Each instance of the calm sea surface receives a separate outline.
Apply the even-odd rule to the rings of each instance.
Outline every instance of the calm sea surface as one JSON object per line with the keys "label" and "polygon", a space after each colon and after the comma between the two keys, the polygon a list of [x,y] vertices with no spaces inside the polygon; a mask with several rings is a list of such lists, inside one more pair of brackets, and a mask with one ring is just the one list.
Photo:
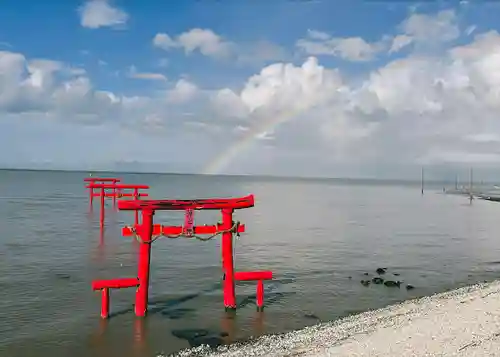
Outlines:
{"label": "calm sea surface", "polygon": [[[120,226],[134,222],[131,212],[114,212],[108,203],[105,235],[99,235],[98,209],[89,214],[87,195],[83,183],[84,173],[0,171],[0,356],[104,356],[108,357],[155,356],[159,353],[170,353],[203,343],[216,344],[233,342],[266,333],[278,333],[337,318],[351,313],[384,306],[395,302],[476,282],[500,278],[500,204],[476,200],[471,205],[465,197],[441,194],[438,187],[420,196],[420,186],[384,185],[369,183],[348,184],[332,180],[275,179],[182,175],[118,174],[125,183],[151,184],[150,195],[155,198],[194,198],[242,196],[253,193],[257,199],[255,208],[237,211],[235,218],[247,224],[247,231],[235,243],[235,266],[238,271],[269,269],[275,273],[275,281],[265,283],[266,311],[257,314],[254,303],[255,283],[237,285],[237,297],[240,306],[236,314],[224,313],[221,288],[220,238],[205,242],[182,239],[172,240],[160,239],[153,244],[149,312],[147,319],[135,319],[132,310],[134,289],[114,290],[111,294],[111,310],[114,316],[106,322],[100,320],[100,294],[91,290],[92,279],[136,277],[138,242],[120,235]],[[377,285],[363,286],[359,280],[373,277],[376,267],[388,267],[387,276],[415,286],[414,291]],[[182,224],[182,214],[156,213],[155,222]],[[219,219],[218,213],[200,211],[194,216],[198,224],[211,224]]]}

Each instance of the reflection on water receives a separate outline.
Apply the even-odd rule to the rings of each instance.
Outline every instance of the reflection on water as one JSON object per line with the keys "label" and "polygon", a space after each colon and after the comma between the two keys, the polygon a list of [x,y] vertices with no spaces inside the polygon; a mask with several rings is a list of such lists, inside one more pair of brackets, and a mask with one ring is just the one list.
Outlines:
{"label": "reflection on water", "polygon": [[[136,276],[138,244],[132,237],[122,237],[120,227],[133,221],[133,213],[113,211],[111,200],[107,205],[105,230],[99,233],[99,206],[94,202],[93,212],[89,212],[87,193],[80,173],[20,172],[0,171],[0,186],[5,188],[0,205],[2,236],[0,240],[0,283],[0,353],[2,357],[55,355],[120,357],[153,356],[203,344],[216,345],[232,343],[267,333],[279,333],[407,299],[480,281],[496,279],[500,273],[500,241],[496,238],[500,225],[500,204],[475,199],[471,206],[466,197],[431,193],[429,187],[421,197],[419,186],[358,184],[354,185],[325,180],[305,180],[167,175],[120,175],[126,183],[143,183],[151,186],[150,195],[156,198],[185,198],[241,196],[254,192],[257,201],[254,208],[236,212],[235,218],[247,225],[247,232],[235,242],[235,265],[237,271],[272,270],[276,279],[265,282],[265,311],[258,313],[255,306],[255,282],[237,283],[238,311],[225,313],[222,298],[220,241],[160,240],[153,244],[149,315],[144,319],[136,319],[133,313],[134,289],[111,290],[111,320],[103,321],[99,318],[100,294],[90,289],[93,279],[128,278]],[[385,279],[393,278],[404,281],[401,289],[381,285],[363,286],[360,281],[375,276],[376,267],[389,267]],[[157,223],[182,225],[182,213],[159,212],[154,216]],[[220,219],[218,212],[197,212],[195,218],[198,224],[212,224]],[[414,291],[403,288],[407,283],[415,286]]]}

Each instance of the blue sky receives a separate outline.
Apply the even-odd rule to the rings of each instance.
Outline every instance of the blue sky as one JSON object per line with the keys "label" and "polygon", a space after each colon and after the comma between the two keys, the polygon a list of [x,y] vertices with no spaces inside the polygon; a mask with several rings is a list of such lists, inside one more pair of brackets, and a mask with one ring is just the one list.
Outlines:
{"label": "blue sky", "polygon": [[[112,0],[68,1],[3,0],[0,13],[0,50],[5,59],[0,58],[0,128],[4,149],[0,155],[0,167],[114,168],[117,162],[130,161],[143,168],[155,167],[165,171],[262,174],[301,174],[301,170],[327,176],[372,175],[377,166],[391,167],[396,177],[425,165],[496,165],[497,138],[484,136],[497,130],[490,101],[462,103],[466,108],[453,107],[472,86],[492,97],[500,87],[479,72],[495,69],[500,5],[487,1],[451,2],[358,1],[242,0],[150,1]],[[447,82],[446,91],[437,93],[434,87],[437,79]],[[406,98],[421,98],[403,109],[393,103],[412,102]],[[468,77],[468,86],[455,79]],[[80,146],[95,142],[86,152]],[[250,141],[244,148],[238,148],[241,141]],[[471,115],[456,116],[468,109]],[[404,151],[394,149],[405,143]],[[132,144],[142,149],[131,150]],[[238,163],[243,156],[246,164]]]}
{"label": "blue sky", "polygon": [[[385,34],[391,33],[413,8],[411,2],[397,1],[390,2],[368,1],[313,1],[309,2],[288,0],[258,1],[239,0],[149,1],[113,0],[110,4],[118,6],[129,14],[130,18],[121,30],[111,30],[107,27],[92,29],[81,27],[78,10],[83,1],[44,1],[28,0],[21,2],[14,0],[5,0],[2,5],[0,20],[2,24],[1,40],[12,45],[11,49],[21,52],[28,57],[47,58],[85,66],[92,73],[92,77],[102,88],[125,92],[140,84],[135,81],[125,83],[111,74],[113,70],[124,70],[132,64],[147,71],[158,71],[158,61],[168,56],[151,45],[151,40],[158,31],[176,35],[194,27],[207,28],[236,42],[266,40],[289,49],[293,48],[296,40],[304,36],[308,29],[315,29],[340,37],[360,36],[368,40],[375,40]],[[176,77],[187,74],[212,86],[213,78],[230,83],[233,76],[240,76],[243,80],[257,68],[229,68],[219,63],[209,63],[201,56],[183,56],[180,52],[168,55],[170,66],[163,70],[169,76]],[[485,22],[486,11],[468,11],[470,19],[478,18],[484,27],[491,27],[495,20],[495,15]],[[446,6],[433,2],[417,5],[419,12],[432,13]],[[104,61],[110,66],[105,70],[99,69],[98,60]],[[210,69],[200,68],[211,64]],[[215,76],[206,72],[216,71]]]}
{"label": "blue sky", "polygon": [[[159,31],[174,35],[182,33],[194,27],[211,29],[218,34],[238,43],[243,42],[269,41],[288,50],[293,49],[297,39],[305,36],[309,28],[340,37],[360,36],[366,40],[374,41],[386,34],[394,33],[395,28],[415,7],[422,13],[433,13],[442,8],[449,8],[449,2],[440,5],[438,1],[421,4],[402,1],[295,1],[291,0],[253,1],[244,0],[146,1],[116,0],[108,2],[129,13],[129,21],[117,30],[104,27],[93,29],[82,27],[77,9],[85,2],[79,1],[44,1],[28,0],[21,2],[14,0],[5,0],[0,15],[2,41],[11,44],[10,50],[16,50],[31,58],[50,58],[83,67],[88,70],[94,83],[103,89],[124,93],[134,93],[141,90],[148,90],[147,83],[130,80],[114,75],[114,71],[125,71],[133,65],[146,72],[160,72],[172,79],[187,75],[205,87],[238,84],[259,69],[262,62],[247,66],[228,67],[225,63],[210,62],[200,55],[183,56],[182,51],[168,54],[152,46],[151,40]],[[477,6],[472,10],[464,11],[463,6],[454,6],[461,9],[468,21],[488,29],[495,24],[496,15]],[[325,64],[349,66],[349,64],[325,56]],[[288,59],[298,64],[304,57],[290,55]],[[355,66],[355,70],[365,70],[374,67],[363,62],[363,66]],[[160,68],[159,63],[163,58],[169,61],[168,68]],[[107,62],[105,68],[99,65],[99,61]]]}

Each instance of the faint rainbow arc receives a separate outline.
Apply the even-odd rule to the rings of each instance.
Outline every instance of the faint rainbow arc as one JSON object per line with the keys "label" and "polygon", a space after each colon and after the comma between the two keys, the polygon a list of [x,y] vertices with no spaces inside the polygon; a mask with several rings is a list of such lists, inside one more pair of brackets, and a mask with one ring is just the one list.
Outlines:
{"label": "faint rainbow arc", "polygon": [[224,169],[237,157],[253,143],[257,140],[258,136],[262,134],[273,130],[283,123],[289,120],[294,115],[300,112],[298,108],[297,110],[284,112],[275,116],[270,120],[266,120],[246,131],[243,137],[234,144],[223,151],[207,164],[202,171],[202,174],[211,175],[219,174]]}

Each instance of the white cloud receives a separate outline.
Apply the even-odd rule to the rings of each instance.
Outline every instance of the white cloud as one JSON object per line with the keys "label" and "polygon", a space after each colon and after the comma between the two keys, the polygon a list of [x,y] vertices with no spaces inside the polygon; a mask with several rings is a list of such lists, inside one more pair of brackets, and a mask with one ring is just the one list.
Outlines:
{"label": "white cloud", "polygon": [[260,73],[249,78],[241,93],[241,99],[246,106],[252,111],[259,109],[268,108],[272,111],[297,108],[295,110],[301,110],[310,108],[317,104],[325,101],[338,94],[338,90],[342,87],[343,83],[338,71],[332,70],[328,70],[318,64],[318,60],[314,57],[309,57],[302,66],[298,67],[291,64],[278,63],[263,68]]}
{"label": "white cloud", "polygon": [[308,35],[311,39],[318,40],[326,40],[330,39],[330,35],[327,34],[327,33],[315,30],[308,29]]}
{"label": "white cloud", "polygon": [[417,41],[428,41],[435,40],[445,42],[456,39],[460,34],[459,28],[457,22],[457,17],[454,10],[441,10],[436,16],[423,14],[412,14],[407,20],[403,22],[402,27],[405,33],[413,37]]}
{"label": "white cloud", "polygon": [[238,95],[232,90],[227,88],[223,88],[225,89],[218,90],[212,98],[211,97],[212,104],[218,115],[224,117],[245,118],[249,113],[249,109],[243,102]]}
{"label": "white cloud", "polygon": [[182,47],[187,54],[197,50],[202,54],[206,56],[217,57],[224,57],[229,56],[231,44],[225,41],[211,30],[207,29],[194,28],[187,32],[180,34],[177,39],[178,45]]}
{"label": "white cloud", "polygon": [[102,27],[114,27],[124,25],[128,22],[129,16],[124,10],[112,6],[108,0],[89,0],[82,6],[78,10],[80,17],[81,26],[93,29],[96,29]]}
{"label": "white cloud", "polygon": [[175,87],[167,94],[168,101],[175,103],[184,103],[194,98],[198,92],[198,88],[195,84],[188,81],[184,79],[180,79],[175,85]]}
{"label": "white cloud", "polygon": [[235,58],[238,63],[245,64],[258,64],[267,63],[273,61],[279,61],[286,60],[289,56],[286,50],[279,46],[268,41],[256,41],[258,42],[246,44],[234,45],[232,46]]}
{"label": "white cloud", "polygon": [[391,48],[390,46],[389,53],[392,53],[400,51],[403,48],[409,45],[413,42],[413,37],[406,35],[398,35],[393,38]]}
{"label": "white cloud", "polygon": [[287,55],[283,48],[267,41],[258,41],[254,43],[238,44],[225,39],[210,29],[195,28],[180,34],[175,39],[165,33],[157,33],[153,39],[153,45],[166,51],[173,49],[183,49],[186,55],[192,54],[197,51],[202,55],[216,59],[236,60],[239,63],[247,64],[252,63],[260,63],[284,59]]}
{"label": "white cloud", "polygon": [[[393,61],[375,71],[359,86],[350,83],[337,72],[320,67],[315,58],[308,59],[301,68],[288,64],[274,64],[263,69],[261,73],[250,78],[240,94],[241,101],[253,112],[260,110],[259,117],[271,118],[282,109],[290,108],[286,126],[297,126],[296,141],[305,135],[304,128],[318,131],[322,139],[327,142],[323,149],[330,147],[329,156],[337,162],[366,162],[376,160],[397,165],[415,164],[424,160],[432,164],[449,163],[491,162],[498,159],[495,152],[500,152],[500,143],[492,136],[486,137],[480,133],[470,136],[479,128],[493,132],[500,132],[500,122],[496,119],[500,107],[500,53],[500,35],[494,31],[477,37],[468,45],[454,48],[443,57],[428,56],[410,57]],[[461,162],[458,153],[468,152]],[[276,135],[278,140],[282,135],[279,129]],[[288,132],[288,141],[292,140],[292,133]],[[311,140],[310,145],[319,143]]]}
{"label": "white cloud", "polygon": [[175,41],[167,33],[160,33],[156,34],[153,40],[153,44],[157,47],[166,50],[173,48],[180,48],[184,49],[185,53],[189,54],[195,51],[199,51],[203,55],[217,58],[229,56],[232,44],[226,41],[209,29],[194,28],[179,35]]}
{"label": "white cloud", "polygon": [[[373,60],[380,53],[387,50],[389,54],[395,53],[412,44],[425,48],[449,42],[458,38],[460,34],[456,13],[452,10],[444,10],[434,15],[413,13],[397,27],[401,33],[394,36],[385,35],[378,40],[373,42],[369,42],[358,36],[342,38],[340,37],[332,37],[326,33],[314,30],[308,30],[308,37],[297,41],[296,46],[304,52],[310,55],[327,55],[339,57],[346,60],[360,62]],[[475,29],[475,27],[471,27],[466,30],[469,36]]]}
{"label": "white cloud", "polygon": [[178,46],[177,42],[172,39],[168,34],[162,33],[157,33],[153,39],[153,45],[157,47],[165,50],[169,50],[171,48],[179,47]]}
{"label": "white cloud", "polygon": [[[400,24],[399,28],[403,34],[394,37],[390,52],[396,52],[413,43],[414,44],[422,46],[437,45],[455,40],[459,37],[460,33],[457,16],[454,10],[443,10],[434,15],[413,13],[404,21]],[[468,30],[471,32],[474,30]]]}
{"label": "white cloud", "polygon": [[296,44],[297,47],[309,55],[328,55],[335,56],[352,61],[368,61],[374,59],[376,55],[386,47],[386,40],[384,39],[373,43],[369,43],[360,37],[338,38],[333,38],[326,34],[318,31],[310,30],[308,33],[309,38],[298,40]]}

